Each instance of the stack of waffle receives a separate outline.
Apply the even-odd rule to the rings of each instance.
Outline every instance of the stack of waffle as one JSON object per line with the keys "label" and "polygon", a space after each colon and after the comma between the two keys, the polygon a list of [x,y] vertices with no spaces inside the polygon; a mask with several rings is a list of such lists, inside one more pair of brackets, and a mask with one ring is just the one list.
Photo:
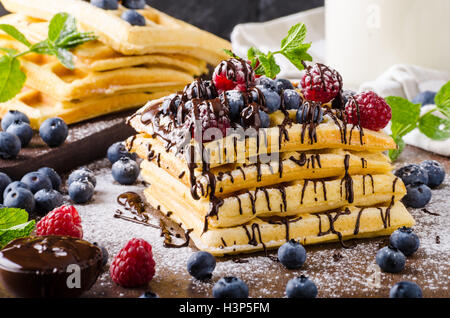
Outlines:
{"label": "stack of waffle", "polygon": [[[129,123],[139,133],[126,141],[130,150],[135,152],[143,159],[141,174],[149,186],[144,192],[148,202],[184,228],[199,249],[218,255],[264,250],[277,247],[291,239],[299,240],[304,245],[338,240],[345,246],[346,239],[371,237],[389,234],[399,227],[414,225],[414,220],[400,201],[406,191],[403,182],[392,174],[390,160],[381,152],[397,147],[392,139],[383,132],[364,129],[357,125],[347,124],[341,110],[332,108],[329,104],[315,104],[323,110],[323,121],[317,124],[312,117],[300,125],[295,119],[295,110],[282,109],[270,114],[270,127],[254,130],[255,134],[241,135],[234,133],[223,138],[203,143],[194,138],[190,140],[183,137],[188,132],[178,125],[180,111],[171,114],[166,110],[177,104],[178,110],[188,103],[192,113],[199,114],[201,105],[210,103],[215,110],[228,105],[224,94],[214,99],[207,97],[193,99],[188,89],[179,99],[165,98],[150,102],[129,118]],[[201,82],[196,82],[194,92],[205,92]],[[263,106],[264,100],[257,102]]]}
{"label": "stack of waffle", "polygon": [[[0,105],[0,118],[7,111],[12,109],[22,111],[29,117],[33,128],[37,128],[46,118],[58,116],[62,118],[68,123],[73,123],[107,114],[141,106],[149,100],[159,98],[180,90],[197,76],[207,72],[207,64],[216,64],[224,58],[223,48],[231,48],[228,42],[147,6],[139,12],[146,18],[146,26],[133,26],[119,17],[126,8],[119,5],[119,10],[103,10],[81,0],[1,0],[6,9],[14,13],[0,18],[0,23],[11,24],[23,32],[32,44],[47,39],[48,22],[57,12],[66,12],[75,17],[81,31],[92,31],[99,39],[82,45],[72,51],[75,58],[75,70],[66,69],[54,56],[31,54],[20,57],[22,68],[27,77],[24,89],[13,99]],[[24,45],[5,34],[0,34],[0,47],[13,48],[22,52],[26,49]]]}

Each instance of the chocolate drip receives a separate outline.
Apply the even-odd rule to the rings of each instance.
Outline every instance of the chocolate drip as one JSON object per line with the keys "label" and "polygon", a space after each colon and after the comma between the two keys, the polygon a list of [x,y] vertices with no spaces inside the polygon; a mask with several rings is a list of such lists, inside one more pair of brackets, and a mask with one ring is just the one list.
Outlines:
{"label": "chocolate drip", "polygon": [[354,201],[353,180],[348,171],[349,169],[349,165],[350,155],[346,153],[344,160],[344,166],[345,172],[344,176],[341,181],[340,192],[342,197],[342,186],[344,183],[345,187],[345,198],[350,204]]}
{"label": "chocolate drip", "polygon": [[[317,143],[317,138],[316,129],[319,124],[318,120],[314,117],[323,110],[321,108],[321,104],[317,102],[310,101],[306,101],[303,105],[304,109],[308,109],[305,115],[304,114],[303,122],[301,130],[301,142],[303,145],[306,131],[308,131],[308,136],[310,140],[310,144]],[[319,115],[316,116],[319,117]]]}
{"label": "chocolate drip", "polygon": [[362,214],[365,209],[366,208],[361,208],[359,212],[358,213],[355,225],[354,231],[354,235],[357,235],[359,233],[360,225],[360,221]]}
{"label": "chocolate drip", "polygon": [[281,224],[285,225],[286,233],[286,237],[285,235],[286,241],[286,242],[290,240],[290,234],[289,227],[289,223],[294,223],[302,219],[302,217],[301,216],[296,218],[283,217],[279,217],[275,216],[273,217],[271,217],[266,221],[270,224],[282,225]]}
{"label": "chocolate drip", "polygon": [[360,110],[359,105],[354,96],[350,95],[348,98],[348,103],[352,103],[356,106],[357,122],[357,123],[352,125],[352,127],[350,131],[349,142],[349,144],[351,144],[352,132],[355,126],[357,126],[359,131],[360,140],[360,144],[363,145],[363,139],[364,133],[362,128],[361,125]]}
{"label": "chocolate drip", "polygon": [[[328,212],[322,212],[314,214],[319,220],[319,229],[318,236],[322,236],[327,235],[331,233],[337,235],[340,243],[342,247],[347,248],[348,248],[348,246],[344,244],[343,239],[342,233],[336,230],[334,226],[335,222],[337,221],[339,217],[343,215],[347,215],[351,214],[350,210],[346,207],[344,211]],[[322,228],[322,222],[321,215],[324,215],[328,218],[329,222],[329,228],[327,231],[323,231]],[[336,213],[333,217],[332,213]]]}
{"label": "chocolate drip", "polygon": [[297,159],[293,156],[289,156],[291,157],[289,159],[295,163],[300,166],[304,166],[306,164],[307,160],[306,155],[305,153],[301,153],[300,157],[301,158]]}
{"label": "chocolate drip", "polygon": [[309,182],[309,180],[307,179],[305,179],[303,185],[301,193],[301,199],[300,204],[303,204],[303,200],[306,188]]}
{"label": "chocolate drip", "polygon": [[127,210],[134,214],[140,215],[145,212],[145,205],[140,196],[140,195],[134,192],[127,192],[120,194],[117,198],[117,202]]}
{"label": "chocolate drip", "polygon": [[258,233],[258,237],[259,241],[262,245],[265,254],[267,257],[267,250],[266,246],[262,240],[261,233],[259,225],[260,224],[254,223],[251,226],[251,231],[252,231],[251,235],[247,228],[247,225],[243,225],[243,227],[249,240],[248,244],[255,246],[259,245],[258,244],[258,241],[256,235],[256,230]]}
{"label": "chocolate drip", "polygon": [[183,178],[185,174],[185,171],[182,171],[178,176],[179,179]]}
{"label": "chocolate drip", "polygon": [[172,242],[172,238],[173,234],[168,230],[166,225],[164,221],[161,219],[160,220],[161,237],[165,237],[164,238],[163,246],[167,248],[179,248],[186,247],[189,245],[190,239],[190,235],[189,235],[193,230],[194,229],[189,229],[185,231],[184,236],[184,242],[180,244],[175,244]]}

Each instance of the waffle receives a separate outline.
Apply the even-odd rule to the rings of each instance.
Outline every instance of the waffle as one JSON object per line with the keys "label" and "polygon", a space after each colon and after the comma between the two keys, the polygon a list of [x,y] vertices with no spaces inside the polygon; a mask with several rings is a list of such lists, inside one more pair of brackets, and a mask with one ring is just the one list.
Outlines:
{"label": "waffle", "polygon": [[45,20],[50,20],[53,15],[59,12],[68,12],[76,18],[83,30],[93,31],[99,36],[99,40],[119,52],[126,55],[141,55],[151,53],[172,53],[185,54],[203,60],[214,65],[226,57],[222,49],[232,49],[229,42],[184,22],[169,16],[149,6],[137,11],[145,17],[147,26],[133,26],[120,18],[121,13],[127,9],[120,5],[118,10],[103,10],[81,0],[43,0],[38,2],[31,0],[2,0],[2,3],[7,10],[14,13],[19,12],[28,16]]}
{"label": "waffle", "polygon": [[73,101],[58,101],[51,97],[37,90],[25,87],[22,91],[11,100],[4,103],[0,103],[0,118],[9,110],[18,110],[24,113],[29,117],[31,127],[38,130],[42,122],[51,117],[60,117],[68,124],[74,123],[97,117],[104,114],[117,112],[137,107],[145,103],[147,100],[160,97],[168,94],[168,91],[146,92],[132,92],[120,94],[102,96],[85,100]]}

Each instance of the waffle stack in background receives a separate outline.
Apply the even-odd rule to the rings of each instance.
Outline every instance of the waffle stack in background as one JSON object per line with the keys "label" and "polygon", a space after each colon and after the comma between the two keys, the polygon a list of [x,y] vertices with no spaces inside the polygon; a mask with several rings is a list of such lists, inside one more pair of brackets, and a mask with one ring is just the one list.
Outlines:
{"label": "waffle stack in background", "polygon": [[[160,110],[164,99],[150,103],[139,110],[129,121],[138,134],[127,141],[129,148],[142,158],[141,174],[149,186],[143,193],[150,204],[181,225],[188,233],[199,249],[218,255],[257,251],[278,247],[290,239],[300,240],[303,245],[331,241],[339,241],[343,244],[346,239],[370,237],[390,234],[400,226],[411,226],[415,221],[400,201],[406,192],[404,184],[390,172],[392,168],[389,159],[382,152],[396,147],[393,139],[381,131],[372,131],[342,122],[339,112],[323,104],[324,120],[319,124],[312,121],[301,124],[295,122],[295,110],[278,110],[270,115],[270,128],[260,128],[257,136],[242,138],[231,135],[219,140],[201,144],[193,141],[186,147],[184,142],[178,143],[175,138],[168,138],[174,119]],[[249,160],[265,153],[271,154],[270,160]],[[200,152],[207,156],[197,157]],[[193,105],[202,105],[196,100]]]}
{"label": "waffle stack in background", "polygon": [[[15,98],[0,105],[0,117],[9,110],[20,110],[29,116],[33,128],[37,129],[46,118],[58,116],[62,118],[69,124],[111,113],[139,107],[147,102],[180,90],[195,77],[207,72],[207,64],[216,64],[225,57],[224,48],[229,49],[230,43],[213,35],[164,14],[148,6],[138,11],[146,18],[146,26],[133,26],[120,18],[120,14],[127,9],[120,5],[118,10],[103,10],[81,0],[46,0],[37,2],[30,0],[1,0],[6,9],[14,13],[0,18],[0,23],[11,24],[23,32],[32,44],[47,39],[48,22],[57,12],[66,12],[75,17],[81,31],[91,31],[98,36],[98,40],[86,43],[72,50],[75,58],[75,70],[66,69],[54,56],[30,54],[20,58],[22,69],[26,74],[27,80],[23,89]],[[0,36],[0,46],[25,51],[24,45],[3,33]]]}

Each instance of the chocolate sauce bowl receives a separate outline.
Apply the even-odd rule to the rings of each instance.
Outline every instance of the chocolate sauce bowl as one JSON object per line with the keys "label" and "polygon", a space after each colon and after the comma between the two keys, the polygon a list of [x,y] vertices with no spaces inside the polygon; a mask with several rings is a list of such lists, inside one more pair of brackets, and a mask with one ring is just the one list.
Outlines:
{"label": "chocolate sauce bowl", "polygon": [[0,285],[13,296],[20,297],[78,297],[95,283],[102,270],[102,253],[98,247],[84,240],[63,236],[38,236],[20,238],[11,242],[0,251]]}

